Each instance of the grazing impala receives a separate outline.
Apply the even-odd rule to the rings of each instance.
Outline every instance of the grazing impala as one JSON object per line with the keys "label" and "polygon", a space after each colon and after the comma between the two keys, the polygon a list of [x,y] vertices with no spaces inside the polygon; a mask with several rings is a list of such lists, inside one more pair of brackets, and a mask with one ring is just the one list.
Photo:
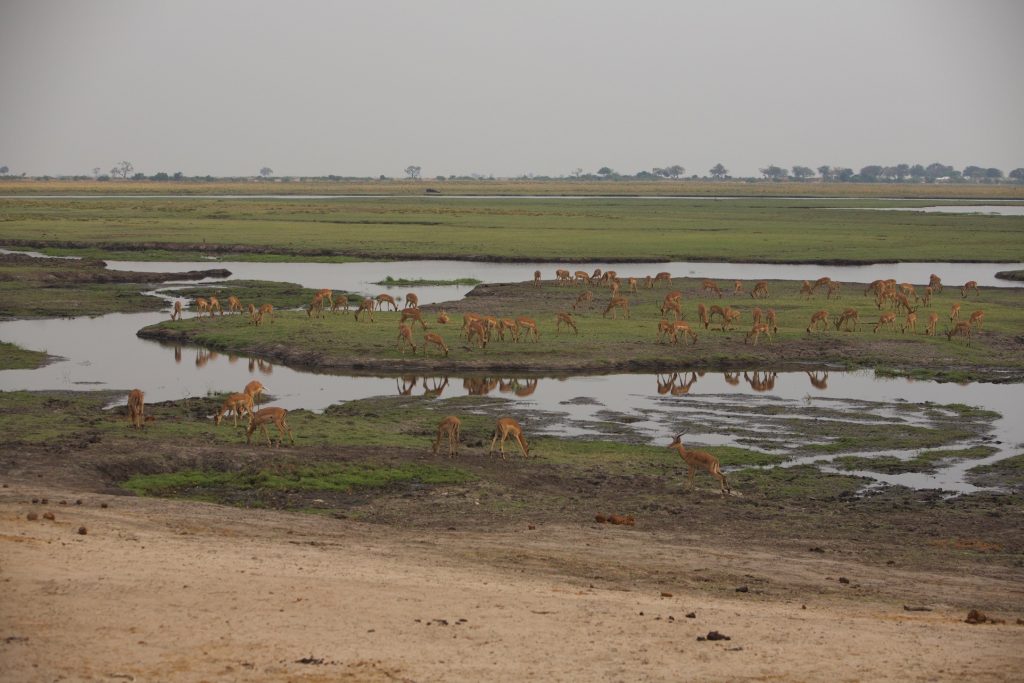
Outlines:
{"label": "grazing impala", "polygon": [[983,329],[983,325],[985,313],[983,309],[979,309],[972,312],[970,316],[968,321],[971,326],[975,327],[979,330]]}
{"label": "grazing impala", "polygon": [[172,321],[182,319],[182,302],[179,300],[175,300],[171,317]]}
{"label": "grazing impala", "polygon": [[812,326],[817,332],[820,324],[821,328],[821,331],[827,331],[829,323],[829,314],[827,310],[822,309],[815,312],[812,316],[809,324],[806,329],[807,334],[811,334],[812,330]]}
{"label": "grazing impala", "polygon": [[138,389],[134,389],[129,392],[127,403],[128,419],[131,427],[139,429],[143,428],[145,420],[144,411],[144,392]]}
{"label": "grazing impala", "polygon": [[539,342],[539,331],[536,322],[532,318],[521,316],[516,318],[516,322],[520,329],[521,333],[525,335],[526,339],[532,335],[534,342]]}
{"label": "grazing impala", "polygon": [[942,293],[943,287],[940,277],[934,274],[931,274],[929,280],[929,285],[935,293]]}
{"label": "grazing impala", "polygon": [[660,310],[662,315],[666,315],[668,311],[672,311],[676,320],[680,319],[683,317],[680,304],[680,298],[671,296],[671,294],[676,294],[673,292],[666,296],[663,302]]}
{"label": "grazing impala", "polygon": [[562,269],[557,269],[555,275],[556,273],[556,280],[558,285],[564,285],[571,284],[571,274],[568,270]]}
{"label": "grazing impala", "polygon": [[852,332],[856,330],[856,327],[859,322],[859,314],[857,310],[853,308],[848,308],[843,311],[835,322],[835,326],[837,331],[845,329],[848,332]]}
{"label": "grazing impala", "polygon": [[962,286],[961,291],[962,298],[966,298],[967,294],[972,291],[973,291],[975,295],[979,295],[980,293],[977,282],[973,280],[967,282]]}
{"label": "grazing impala", "polygon": [[456,456],[460,437],[461,421],[457,416],[449,415],[442,420],[438,425],[436,437],[432,445],[432,452],[435,457],[438,453],[438,450],[443,437],[447,437],[449,446],[449,457],[452,458]]}
{"label": "grazing impala", "polygon": [[773,340],[771,332],[767,324],[757,323],[752,326],[751,330],[747,334],[744,341],[746,343],[750,342],[751,338],[753,339],[752,345],[756,346],[760,335],[765,334],[770,342]]}
{"label": "grazing impala", "polygon": [[619,296],[613,296],[610,300],[603,314],[605,318],[610,311],[613,315],[613,319],[617,319],[617,314],[619,309],[623,310],[624,315],[627,319],[630,317],[629,310],[629,301],[625,297]]}
{"label": "grazing impala", "polygon": [[922,290],[922,294],[919,298],[921,304],[925,306],[929,306],[931,298],[934,292],[933,288],[931,286],[927,286]]}
{"label": "grazing impala", "polygon": [[251,443],[251,437],[258,427],[266,438],[268,445],[272,444],[266,425],[273,422],[277,429],[279,435],[276,446],[280,447],[284,434],[288,435],[291,444],[295,445],[293,435],[286,421],[287,410],[279,407],[267,407],[250,414],[249,423],[246,434],[247,445]]}
{"label": "grazing impala", "polygon": [[261,384],[258,380],[249,381],[244,388],[243,392],[254,400],[257,407],[259,406],[261,398],[263,397],[264,392],[268,391],[265,386]]}
{"label": "grazing impala", "polygon": [[567,312],[556,312],[556,334],[558,334],[563,324],[572,329],[574,334],[578,335],[578,330],[575,322],[571,314]]}
{"label": "grazing impala", "polygon": [[730,492],[725,475],[721,472],[719,460],[706,451],[698,450],[688,450],[682,442],[681,437],[687,432],[685,431],[675,436],[673,441],[667,448],[675,448],[688,467],[688,490],[693,491],[695,474],[699,470],[707,471],[710,475],[718,479],[720,483],[720,489],[723,496]]}
{"label": "grazing impala", "polygon": [[508,318],[504,318],[499,321],[497,330],[499,337],[502,341],[505,341],[505,333],[508,332],[513,342],[518,342],[519,332],[519,328],[517,323],[514,319]]}
{"label": "grazing impala", "polygon": [[234,421],[234,426],[238,427],[238,418],[244,414],[252,415],[253,409],[253,397],[245,393],[233,393],[228,396],[222,404],[218,412],[215,416],[215,425],[219,426],[222,421],[225,414],[232,413]]}
{"label": "grazing impala", "polygon": [[220,303],[218,298],[215,296],[210,296],[209,301],[209,308],[210,318],[214,317],[215,312],[219,312],[222,317],[223,315],[223,310]]}
{"label": "grazing impala", "polygon": [[265,303],[259,307],[258,313],[261,321],[264,317],[269,316],[271,324],[273,324],[276,316],[273,305],[269,303]]}
{"label": "grazing impala", "polygon": [[722,297],[722,293],[715,281],[710,279],[703,279],[700,291],[703,294],[716,294],[720,298]]}
{"label": "grazing impala", "polygon": [[708,329],[710,321],[710,318],[707,309],[703,303],[698,303],[697,306],[698,314],[700,322],[704,325],[705,329]]}
{"label": "grazing impala", "polygon": [[322,288],[315,294],[322,299],[327,299],[328,303],[333,304],[333,291],[328,288]]}
{"label": "grazing impala", "polygon": [[768,298],[769,294],[767,281],[761,281],[757,282],[749,295],[753,298]]}
{"label": "grazing impala", "polygon": [[590,283],[590,274],[585,271],[579,270],[574,272],[574,281],[576,285],[586,285]]}
{"label": "grazing impala", "polygon": [[398,311],[398,307],[394,297],[383,293],[376,296],[375,299],[377,303],[377,308],[383,311],[385,306],[390,306],[394,311]]}
{"label": "grazing impala", "polygon": [[475,338],[480,349],[485,348],[490,338],[489,329],[485,323],[479,320],[476,320],[469,323],[469,325],[466,329],[466,337],[467,343],[472,345],[474,338]]}
{"label": "grazing impala", "polygon": [[901,328],[901,333],[906,333],[908,327],[912,332],[912,333],[916,334],[917,319],[917,315],[914,311],[910,313],[908,313],[903,324]]}
{"label": "grazing impala", "polygon": [[316,294],[311,301],[306,310],[308,317],[322,318],[324,314],[323,309],[323,298],[320,294]]}
{"label": "grazing impala", "polygon": [[769,308],[766,312],[765,317],[765,321],[768,326],[772,329],[773,334],[777,334],[778,332],[777,316],[776,312],[773,308]]}
{"label": "grazing impala", "polygon": [[243,307],[238,297],[234,295],[230,295],[227,300],[229,312],[236,312],[241,315],[243,311]]}
{"label": "grazing impala", "polygon": [[411,308],[407,308],[402,311],[400,318],[400,323],[404,323],[408,320],[412,320],[414,322],[419,322],[425,331],[427,327],[422,316],[422,311],[417,307],[413,307]]}
{"label": "grazing impala", "polygon": [[696,344],[698,339],[697,334],[693,331],[688,323],[684,321],[679,320],[669,323],[669,333],[673,343],[678,343],[679,335],[682,335],[684,347],[688,338],[692,339],[692,344]]}
{"label": "grazing impala", "polygon": [[745,292],[742,280],[734,280],[733,296],[739,296],[745,293]]}
{"label": "grazing impala", "polygon": [[878,322],[874,326],[873,332],[877,333],[880,327],[887,326],[890,330],[895,331],[896,313],[892,312],[887,312],[880,315]]}
{"label": "grazing impala", "polygon": [[591,290],[587,290],[580,293],[577,297],[575,302],[572,307],[575,312],[581,305],[586,304],[589,309],[593,304],[593,294]]}
{"label": "grazing impala", "polygon": [[331,312],[333,313],[342,308],[345,313],[349,312],[349,300],[347,295],[341,294],[333,297],[333,301],[331,305]]}
{"label": "grazing impala", "polygon": [[398,329],[397,341],[399,350],[404,354],[406,346],[411,346],[414,355],[416,352],[416,346],[413,340],[411,326],[400,322]]}
{"label": "grazing impala", "polygon": [[636,277],[627,277],[628,290],[632,293],[638,293],[638,281]]}
{"label": "grazing impala", "polygon": [[495,444],[500,436],[500,451],[502,459],[506,459],[504,448],[504,443],[511,436],[519,445],[524,457],[529,457],[529,445],[524,437],[521,425],[514,418],[499,418],[497,422],[493,435],[491,446],[488,455],[493,454]]}
{"label": "grazing impala", "polygon": [[371,323],[375,321],[373,315],[376,304],[375,299],[366,296],[360,303],[354,314],[354,319],[358,322],[360,314],[365,312],[368,316]]}
{"label": "grazing impala", "polygon": [[947,338],[950,342],[954,336],[959,336],[965,339],[968,346],[971,344],[972,329],[969,322],[960,321],[956,323],[955,327],[946,332]]}
{"label": "grazing impala", "polygon": [[929,314],[928,323],[926,329],[925,334],[931,336],[935,335],[936,328],[939,317],[937,313],[933,312]]}
{"label": "grazing impala", "polygon": [[951,306],[949,318],[950,322],[959,321],[959,312],[961,307],[961,303],[956,303]]}
{"label": "grazing impala", "polygon": [[424,354],[425,356],[430,345],[437,346],[439,350],[443,351],[445,357],[447,357],[449,353],[449,349],[440,335],[428,332],[424,334]]}
{"label": "grazing impala", "polygon": [[657,284],[659,282],[665,282],[667,286],[672,287],[672,277],[670,273],[662,271],[656,274],[654,278],[654,284]]}
{"label": "grazing impala", "polygon": [[198,297],[196,300],[197,313],[197,317],[201,317],[203,313],[208,312],[209,310],[209,304],[208,300],[202,297]]}
{"label": "grazing impala", "polygon": [[405,309],[415,308],[419,308],[419,303],[418,296],[414,293],[410,292],[405,296],[404,305]]}

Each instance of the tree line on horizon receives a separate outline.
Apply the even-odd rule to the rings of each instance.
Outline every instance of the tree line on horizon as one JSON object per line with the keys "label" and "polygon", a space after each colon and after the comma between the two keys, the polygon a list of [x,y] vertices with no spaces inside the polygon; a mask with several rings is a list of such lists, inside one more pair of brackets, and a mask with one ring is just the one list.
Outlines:
{"label": "tree line on horizon", "polygon": [[[508,178],[515,180],[597,180],[602,181],[651,180],[769,181],[774,182],[798,181],[889,183],[981,183],[1024,182],[1024,168],[1016,168],[1005,174],[1000,168],[969,165],[959,170],[952,166],[936,162],[928,165],[903,163],[892,166],[868,165],[857,171],[849,167],[822,165],[815,168],[799,165],[786,168],[771,164],[759,170],[760,176],[732,176],[723,164],[718,163],[707,171],[706,175],[686,174],[686,169],[678,164],[640,171],[635,174],[622,174],[605,165],[591,174],[578,167],[564,176],[525,174]],[[131,161],[122,161],[112,167],[108,173],[103,173],[99,167],[94,168],[92,175],[33,176],[34,179],[92,180],[105,181],[117,180],[186,181],[264,180],[287,181],[310,180],[351,181],[394,180],[388,176],[344,176],[336,175],[275,177],[271,168],[264,165],[256,176],[187,176],[182,172],[157,172],[151,175],[136,172]],[[438,175],[431,178],[438,181],[459,180],[497,180],[493,175],[473,173],[468,175]],[[405,179],[421,180],[421,166],[411,165],[404,169]],[[12,176],[7,165],[0,167],[0,177],[29,177],[24,173]]]}

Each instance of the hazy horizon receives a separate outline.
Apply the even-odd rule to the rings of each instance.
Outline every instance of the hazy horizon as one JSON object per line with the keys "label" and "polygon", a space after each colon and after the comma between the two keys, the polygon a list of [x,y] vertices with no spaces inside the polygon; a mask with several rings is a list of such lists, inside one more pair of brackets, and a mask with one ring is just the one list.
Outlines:
{"label": "hazy horizon", "polygon": [[752,176],[769,164],[860,168],[869,164],[930,163],[1010,169],[1024,166],[1024,92],[1017,72],[1024,59],[1024,4],[1012,0],[827,3],[791,0],[773,2],[525,2],[496,5],[448,0],[409,2],[174,2],[7,0],[0,6],[1,164],[30,175],[82,175],[129,160],[138,172],[253,176],[265,165],[277,175],[401,176],[408,165],[421,166],[423,175],[568,175],[578,168],[591,173],[604,166],[626,174],[677,163],[698,176],[720,162],[735,176]]}

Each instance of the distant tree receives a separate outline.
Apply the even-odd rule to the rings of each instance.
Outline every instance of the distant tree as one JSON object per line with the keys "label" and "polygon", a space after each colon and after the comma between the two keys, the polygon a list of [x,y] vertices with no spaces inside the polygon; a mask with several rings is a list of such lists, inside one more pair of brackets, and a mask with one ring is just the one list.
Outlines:
{"label": "distant tree", "polygon": [[879,165],[869,165],[861,169],[859,174],[861,180],[868,182],[876,182],[882,174],[884,169]]}
{"label": "distant tree", "polygon": [[676,164],[666,168],[665,170],[669,178],[677,179],[685,174],[685,168],[680,165]]}
{"label": "distant tree", "polygon": [[581,168],[576,168],[570,172],[570,176],[574,178],[580,178],[583,174],[583,169]]}
{"label": "distant tree", "polygon": [[934,181],[940,178],[955,178],[960,177],[960,173],[955,170],[952,166],[946,165],[939,163],[932,163],[925,168],[926,178],[930,181]]}
{"label": "distant tree", "polygon": [[903,163],[901,164],[897,164],[893,169],[893,176],[898,182],[902,182],[910,173],[910,165]]}
{"label": "distant tree", "polygon": [[855,176],[854,172],[851,168],[839,167],[833,167],[832,172],[836,180],[843,182],[848,182]]}
{"label": "distant tree", "polygon": [[609,167],[605,166],[597,170],[597,175],[603,177],[610,177],[616,175],[615,171]]}
{"label": "distant tree", "polygon": [[963,177],[973,180],[981,180],[985,175],[985,169],[975,165],[971,165],[964,168],[962,172]]}
{"label": "distant tree", "polygon": [[769,165],[768,167],[759,169],[760,173],[768,180],[777,181],[783,180],[787,178],[789,174],[788,170],[774,165]]}
{"label": "distant tree", "polygon": [[817,168],[818,173],[824,181],[831,181],[835,180],[833,170],[830,166],[826,165],[822,165]]}
{"label": "distant tree", "polygon": [[134,168],[132,163],[127,161],[122,161],[111,169],[110,174],[112,177],[126,179],[134,173]]}
{"label": "distant tree", "polygon": [[152,180],[157,181],[166,181],[170,179],[170,176],[165,172],[158,172],[152,176]]}
{"label": "distant tree", "polygon": [[102,172],[100,167],[93,167],[92,171],[94,178],[99,178]]}
{"label": "distant tree", "polygon": [[404,171],[408,178],[415,180],[419,179],[421,171],[421,166],[411,165],[406,167]]}
{"label": "distant tree", "polygon": [[8,166],[4,165],[0,167],[0,175],[6,175],[8,174],[10,170]]}
{"label": "distant tree", "polygon": [[919,181],[924,179],[927,175],[926,170],[922,164],[916,164],[911,166],[908,172],[910,177],[915,180]]}
{"label": "distant tree", "polygon": [[814,177],[815,173],[810,167],[796,165],[792,167],[792,176],[798,180],[804,180],[808,178]]}
{"label": "distant tree", "polygon": [[273,175],[273,171],[270,167],[264,166],[259,171],[259,175],[264,178],[267,178]]}
{"label": "distant tree", "polygon": [[644,170],[639,172],[634,176],[636,179],[647,180],[657,180],[660,176],[653,172]]}
{"label": "distant tree", "polygon": [[1002,171],[1000,169],[992,167],[985,170],[985,179],[989,181],[997,181],[1002,180],[1004,176]]}
{"label": "distant tree", "polygon": [[180,171],[173,173],[173,180],[178,181],[180,181],[184,179],[184,174]]}
{"label": "distant tree", "polygon": [[1012,170],[1008,173],[1008,177],[1018,182],[1024,182],[1024,168],[1017,168]]}
{"label": "distant tree", "polygon": [[728,170],[720,163],[718,163],[708,171],[711,177],[717,180],[720,180],[724,178],[728,175]]}
{"label": "distant tree", "polygon": [[146,179],[146,177],[144,173],[138,172],[131,177],[135,180],[142,180]]}

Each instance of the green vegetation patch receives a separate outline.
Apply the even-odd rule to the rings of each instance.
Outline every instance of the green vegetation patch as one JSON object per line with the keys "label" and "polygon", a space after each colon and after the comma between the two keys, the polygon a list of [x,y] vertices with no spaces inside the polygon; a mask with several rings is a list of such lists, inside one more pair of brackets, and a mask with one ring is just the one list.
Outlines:
{"label": "green vegetation patch", "polygon": [[277,471],[265,468],[254,472],[231,472],[188,470],[168,473],[133,476],[119,486],[138,495],[166,496],[202,494],[213,495],[230,491],[324,491],[347,492],[357,489],[376,489],[414,483],[429,485],[466,483],[476,478],[468,472],[454,467],[441,467],[427,464],[405,463],[393,466],[376,466],[365,464],[318,463],[296,467],[289,471]]}
{"label": "green vegetation patch", "polygon": [[24,349],[14,344],[5,342],[0,342],[0,370],[21,369],[35,369],[46,365],[50,356],[45,352],[35,351]]}
{"label": "green vegetation patch", "polygon": [[813,499],[820,500],[841,497],[852,497],[857,491],[870,482],[868,478],[822,473],[815,465],[800,465],[795,467],[764,469],[749,468],[736,472],[728,473],[730,486],[748,497],[759,496],[769,499]]}
{"label": "green vegetation patch", "polygon": [[1020,454],[993,463],[972,469],[967,473],[966,477],[969,482],[978,486],[986,486],[1007,487],[1018,493],[1024,493],[1024,454]]}
{"label": "green vegetation patch", "polygon": [[848,471],[868,471],[889,474],[916,473],[931,473],[936,471],[940,464],[957,460],[984,458],[998,451],[992,446],[978,446],[969,449],[924,451],[915,457],[907,459],[902,459],[891,456],[868,457],[858,456],[842,456],[832,461],[837,468]]}
{"label": "green vegetation patch", "polygon": [[474,286],[482,283],[482,281],[474,278],[438,279],[421,279],[394,278],[388,275],[385,279],[372,284],[393,287],[432,286],[448,286],[457,285]]}

